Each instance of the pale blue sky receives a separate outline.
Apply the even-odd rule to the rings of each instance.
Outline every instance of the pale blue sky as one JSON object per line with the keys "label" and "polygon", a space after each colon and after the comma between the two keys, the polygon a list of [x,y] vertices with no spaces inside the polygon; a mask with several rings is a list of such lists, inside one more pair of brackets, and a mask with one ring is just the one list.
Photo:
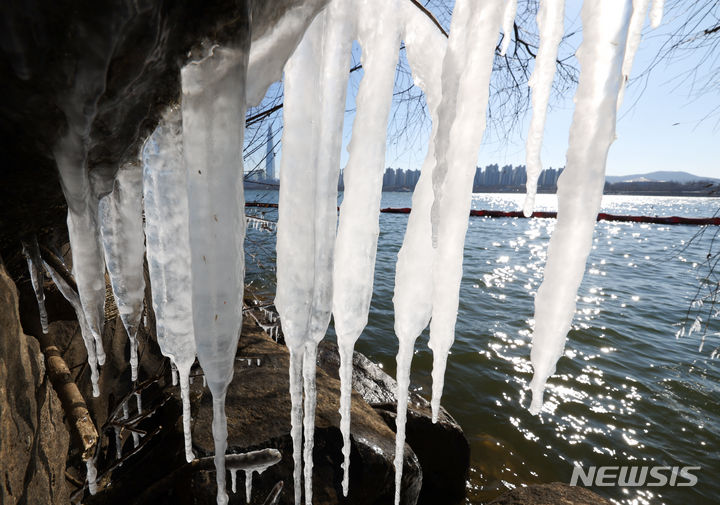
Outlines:
{"label": "pale blue sky", "polygon": [[[607,165],[607,175],[620,175],[665,170],[680,170],[711,177],[720,177],[720,133],[717,116],[703,120],[709,112],[720,106],[720,95],[704,94],[696,98],[691,97],[690,85],[683,77],[684,72],[698,65],[702,52],[688,53],[686,59],[659,64],[645,79],[641,76],[648,68],[660,50],[666,36],[682,21],[681,15],[670,12],[656,31],[652,31],[647,24],[641,45],[636,57],[630,82],[617,122],[617,139],[611,147]],[[564,166],[573,108],[572,95],[560,103],[556,103],[549,112],[542,154],[544,166]],[[529,116],[520,127],[511,133],[505,141],[496,140],[497,136],[488,133],[479,154],[478,164],[482,166],[492,163],[520,165],[525,163],[525,141]],[[386,165],[417,169],[421,165],[425,150],[418,144],[402,144],[398,146],[388,145]],[[568,0],[566,10],[566,30],[580,27],[580,0]]]}
{"label": "pale blue sky", "polygon": [[[720,177],[720,150],[718,116],[706,118],[708,112],[716,109],[720,103],[720,95],[707,93],[694,97],[685,71],[696,67],[704,53],[700,51],[688,52],[680,59],[664,62],[654,68],[646,80],[643,75],[659,52],[667,34],[673,32],[682,20],[683,11],[671,12],[666,15],[660,28],[652,32],[647,25],[634,65],[630,82],[617,122],[617,139],[611,147],[607,165],[607,175],[618,175],[649,172],[659,170],[680,170],[711,177]],[[525,139],[529,115],[511,132],[488,132],[479,153],[478,164],[482,166],[491,163],[520,165],[525,163]],[[549,112],[542,154],[544,167],[564,166],[573,107],[572,96],[568,96],[554,104]],[[389,135],[385,166],[409,169],[420,168],[425,155],[430,126],[428,119],[421,127],[412,129],[411,137]],[[341,166],[347,163],[347,145],[350,139],[353,118],[354,98],[362,72],[355,72],[349,86]],[[581,0],[568,0],[566,10],[566,31],[579,28],[580,22],[579,16]],[[393,132],[403,128],[406,114],[399,114],[392,120],[392,112],[389,130]],[[354,62],[359,60],[360,50],[356,45],[353,54]],[[275,165],[280,167],[280,152]],[[580,42],[580,37],[576,37],[575,45]],[[281,123],[278,117],[275,128]]]}

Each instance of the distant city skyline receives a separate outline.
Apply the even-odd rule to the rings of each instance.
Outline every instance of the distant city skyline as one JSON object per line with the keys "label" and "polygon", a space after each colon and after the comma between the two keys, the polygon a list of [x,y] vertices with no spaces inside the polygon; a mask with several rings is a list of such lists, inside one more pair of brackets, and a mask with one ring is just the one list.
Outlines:
{"label": "distant city skyline", "polygon": [[[701,65],[702,50],[686,52],[683,59],[664,62],[653,70],[650,79],[645,80],[643,76],[667,39],[681,20],[672,18],[672,10],[658,30],[650,31],[647,26],[633,68],[623,104],[619,112],[616,130],[617,139],[610,148],[606,173],[611,176],[660,171],[685,171],[703,177],[720,177],[720,144],[717,140],[718,117],[706,117],[720,107],[720,95],[709,93],[693,93],[692,85],[679,78]],[[477,166],[493,164],[518,166],[525,164],[525,141],[530,113],[521,118],[515,128],[507,132],[488,130],[478,152]],[[555,100],[548,114],[542,151],[543,168],[564,166],[573,111],[573,91],[560,100]],[[431,125],[427,120],[413,135],[393,134],[388,142],[384,166],[413,170],[419,169],[424,161]],[[348,158],[347,148],[350,140],[355,107],[354,97],[362,70],[354,73],[348,88],[340,168],[345,168]],[[579,0],[569,0],[566,9],[566,30],[580,29]],[[388,132],[402,132],[407,116],[391,112]],[[360,61],[359,45],[355,44],[353,52],[355,64]],[[264,153],[259,153],[254,162],[248,161],[248,169],[256,165]],[[275,153],[275,164],[280,160],[282,150],[278,146]],[[280,115],[274,120],[283,121]],[[275,170],[278,177],[279,165]]]}

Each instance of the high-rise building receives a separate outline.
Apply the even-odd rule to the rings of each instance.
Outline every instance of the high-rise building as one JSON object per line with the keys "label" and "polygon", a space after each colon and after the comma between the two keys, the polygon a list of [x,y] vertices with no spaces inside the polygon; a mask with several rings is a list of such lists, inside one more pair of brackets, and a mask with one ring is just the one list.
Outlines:
{"label": "high-rise building", "polygon": [[512,185],[513,166],[509,165],[502,166],[502,169],[500,179],[500,185],[504,186],[508,186]]}
{"label": "high-rise building", "polygon": [[484,181],[482,169],[481,167],[476,167],[476,169],[473,182],[473,190],[480,187],[484,185]]}
{"label": "high-rise building", "polygon": [[405,170],[400,168],[399,168],[395,170],[395,187],[398,188],[405,186]]}
{"label": "high-rise building", "polygon": [[514,167],[512,177],[512,186],[521,186],[525,185],[527,181],[526,168],[523,164],[518,166]]}
{"label": "high-rise building", "polygon": [[492,164],[485,167],[484,178],[484,182],[486,186],[496,186],[500,184],[500,177],[499,168],[497,164]]}
{"label": "high-rise building", "polygon": [[266,151],[267,149],[266,160],[265,174],[266,180],[271,181],[275,180],[275,161],[273,138],[271,128],[272,127],[268,126],[267,132]]}

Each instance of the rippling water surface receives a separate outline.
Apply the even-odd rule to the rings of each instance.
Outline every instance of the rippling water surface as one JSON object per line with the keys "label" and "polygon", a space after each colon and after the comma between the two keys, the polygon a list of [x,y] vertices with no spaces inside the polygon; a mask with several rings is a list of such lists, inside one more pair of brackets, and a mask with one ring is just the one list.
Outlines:
{"label": "rippling water surface", "polygon": [[[539,417],[528,414],[531,367],[529,360],[534,298],[543,276],[547,245],[556,220],[543,219],[471,218],[466,239],[464,269],[455,343],[449,358],[442,405],[459,421],[471,443],[471,473],[468,485],[468,503],[481,503],[507,489],[525,483],[558,481],[569,483],[574,465],[700,466],[696,487],[601,487],[593,490],[620,503],[714,504],[720,502],[720,405],[720,362],[709,355],[720,343],[718,320],[710,320],[705,348],[699,352],[699,333],[676,338],[705,272],[704,267],[715,229],[709,229],[694,239],[699,227],[599,222],[565,353],[547,387],[545,408]],[[407,215],[381,214],[373,301],[368,326],[356,347],[394,376],[397,341],[394,335],[392,301],[395,263],[407,222]],[[720,199],[618,196],[604,196],[603,212],[620,214],[712,216],[720,206]],[[248,274],[258,288],[273,291],[274,236],[251,231],[249,237],[254,258],[249,259]],[[426,331],[417,342],[413,366],[413,388],[430,397],[432,358]],[[524,196],[503,194],[475,194],[473,209],[517,210]],[[383,193],[383,207],[410,207],[410,193]],[[556,210],[555,195],[539,195],[538,210]],[[246,200],[277,201],[276,192],[248,192]]]}

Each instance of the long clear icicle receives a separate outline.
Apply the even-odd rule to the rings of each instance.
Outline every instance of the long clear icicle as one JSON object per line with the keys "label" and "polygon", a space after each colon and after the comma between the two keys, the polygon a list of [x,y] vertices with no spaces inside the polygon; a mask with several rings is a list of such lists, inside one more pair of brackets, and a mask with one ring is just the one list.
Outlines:
{"label": "long clear icicle", "polygon": [[87,132],[79,133],[72,130],[62,137],[55,148],[55,157],[60,175],[61,184],[68,207],[67,225],[72,252],[73,273],[78,287],[78,292],[85,316],[95,341],[95,353],[99,364],[103,365],[105,361],[102,339],[104,322],[105,284],[105,267],[98,221],[98,197],[91,186],[87,168]]}
{"label": "long clear icicle", "polygon": [[663,15],[665,0],[652,0],[652,6],[650,12],[650,25],[653,29],[657,28],[661,24]]}
{"label": "long clear icicle", "polygon": [[617,108],[619,110],[622,104],[625,90],[631,71],[635,55],[639,47],[643,28],[651,0],[632,0],[633,9],[628,32],[622,68],[622,81],[618,97]]}
{"label": "long clear icicle", "polygon": [[456,111],[457,95],[460,77],[466,61],[466,46],[470,44],[467,39],[472,37],[467,34],[473,30],[469,24],[473,7],[473,3],[466,0],[460,0],[455,3],[452,15],[450,32],[447,49],[444,56],[441,74],[442,83],[441,104],[438,109],[438,126],[437,131],[433,139],[436,161],[432,176],[434,199],[431,210],[432,240],[433,247],[436,247],[437,242],[439,215],[439,197],[448,169],[447,161],[444,155],[448,148],[452,121]]}
{"label": "long clear icicle", "polygon": [[515,18],[517,9],[517,0],[507,0],[507,2],[503,14],[502,24],[503,36],[501,44],[501,50],[500,52],[503,57],[506,53],[511,41],[511,35],[513,31]]}
{"label": "long clear icicle", "polygon": [[583,41],[577,53],[581,71],[575,99],[576,104],[571,127],[566,167],[558,182],[558,213],[557,222],[548,247],[548,257],[543,280],[535,299],[535,326],[532,342],[531,361],[535,372],[530,385],[532,392],[531,412],[537,414],[542,409],[544,388],[547,380],[554,372],[557,361],[561,355],[576,307],[576,294],[582,280],[587,258],[591,248],[593,231],[603,192],[606,160],[609,148],[615,136],[616,106],[622,80],[622,68],[631,11],[629,0],[596,0],[585,2],[582,9]]}
{"label": "long clear icicle", "polygon": [[116,175],[113,191],[101,199],[99,204],[100,226],[106,264],[119,314],[128,335],[130,346],[131,380],[137,381],[138,355],[137,332],[142,318],[145,282],[143,266],[145,249],[142,219],[142,169],[139,162],[132,162],[121,166]]}
{"label": "long clear icicle", "polygon": [[540,41],[532,75],[528,83],[532,91],[532,116],[526,143],[527,175],[526,189],[527,193],[523,208],[523,213],[527,218],[533,214],[538,178],[542,170],[541,150],[549,100],[556,68],[558,48],[563,36],[565,0],[540,0],[537,18]]}
{"label": "long clear icicle", "polygon": [[94,398],[100,395],[98,382],[99,380],[98,365],[95,344],[95,340],[91,329],[85,317],[85,313],[77,293],[65,280],[60,274],[53,269],[50,265],[43,261],[44,267],[61,293],[71,305],[75,311],[76,315],[88,356],[88,363],[91,373],[91,380]]}
{"label": "long clear icicle", "polygon": [[97,470],[94,457],[91,457],[85,461],[86,465],[86,477],[88,488],[90,495],[95,495],[97,492]]}
{"label": "long clear icicle", "polygon": [[436,28],[429,19],[408,3],[404,4],[406,24],[404,37],[407,57],[412,71],[414,82],[424,91],[433,126],[426,156],[421,169],[421,174],[412,196],[412,211],[408,217],[408,222],[402,246],[398,254],[396,270],[394,296],[395,332],[399,342],[399,350],[397,356],[397,396],[396,438],[394,462],[395,470],[395,503],[399,502],[402,477],[410,370],[415,342],[430,320],[432,309],[432,250],[430,213],[433,201],[432,174],[435,164],[434,141],[438,125],[438,109],[441,99],[441,67],[448,41]]}
{"label": "long clear icicle", "polygon": [[190,248],[191,252],[193,319],[197,354],[213,398],[213,420],[212,429],[215,446],[215,460],[218,504],[223,505],[229,501],[226,490],[225,453],[227,446],[227,425],[225,413],[225,394],[233,376],[233,368],[242,321],[242,308],[244,284],[244,263],[243,242],[245,234],[242,152],[245,110],[245,89],[249,40],[244,47],[232,48],[213,47],[202,60],[189,63],[181,70],[183,145],[187,176]]}
{"label": "long clear icicle", "polygon": [[[316,396],[315,377],[317,344],[325,335],[331,314],[333,250],[337,219],[337,185],[345,96],[345,81],[349,66],[349,52],[352,34],[343,31],[351,27],[346,0],[332,2],[327,9],[316,17],[285,67],[285,96],[283,146],[277,239],[277,287],[275,303],[282,321],[283,331],[290,353],[291,432],[293,441],[295,503],[301,503],[301,457],[305,460],[305,503],[312,501],[312,458]],[[302,389],[305,389],[305,414],[303,421]],[[303,424],[306,450],[302,451]]]}
{"label": "long clear icicle", "polygon": [[[472,186],[479,147],[484,133],[494,51],[503,12],[503,0],[495,0],[484,2],[471,2],[461,10],[468,18],[458,20],[458,25],[466,28],[458,33],[460,40],[455,41],[451,26],[450,39],[444,62],[444,71],[450,70],[453,76],[460,76],[446,83],[444,74],[442,86],[443,97],[440,111],[438,137],[443,129],[448,130],[445,142],[435,144],[435,154],[438,165],[445,164],[447,174],[441,187],[436,190],[434,206],[437,210],[437,237],[433,271],[433,304],[429,345],[433,352],[432,414],[434,423],[439,413],[447,356],[452,345],[459,302],[459,291],[462,274],[463,249],[471,202]],[[452,111],[444,110],[446,93],[455,95]],[[462,71],[458,68],[448,69],[448,60],[454,65],[462,64]],[[456,9],[466,2],[458,0]],[[457,21],[453,12],[453,25]],[[462,104],[455,108],[454,103]]]}
{"label": "long clear icicle", "polygon": [[341,429],[343,437],[343,494],[347,495],[349,480],[350,448],[350,424],[353,348],[367,322],[373,287],[373,281],[379,231],[379,217],[385,159],[387,127],[401,37],[401,25],[397,2],[392,0],[380,2],[365,2],[358,5],[356,16],[358,20],[358,40],[362,48],[361,58],[364,74],[355,100],[357,106],[349,149],[349,159],[344,172],[344,190],[335,249],[335,259],[333,275],[333,315],[340,357],[341,395],[340,399]]}
{"label": "long clear icicle", "polygon": [[30,242],[22,241],[22,252],[27,262],[31,282],[37,301],[42,332],[46,335],[49,331],[48,324],[48,318],[45,306],[45,298],[43,288],[43,279],[42,260],[37,239],[34,235]]}
{"label": "long clear icicle", "polygon": [[187,180],[182,145],[182,123],[179,107],[175,106],[167,111],[156,129],[146,142],[143,149],[143,183],[148,266],[152,289],[152,299],[156,320],[157,341],[162,353],[169,357],[178,371],[183,407],[183,422],[186,458],[188,462],[193,460],[190,418],[189,383],[190,370],[195,359],[196,347],[193,326],[191,291],[188,287],[192,285],[188,223]]}

